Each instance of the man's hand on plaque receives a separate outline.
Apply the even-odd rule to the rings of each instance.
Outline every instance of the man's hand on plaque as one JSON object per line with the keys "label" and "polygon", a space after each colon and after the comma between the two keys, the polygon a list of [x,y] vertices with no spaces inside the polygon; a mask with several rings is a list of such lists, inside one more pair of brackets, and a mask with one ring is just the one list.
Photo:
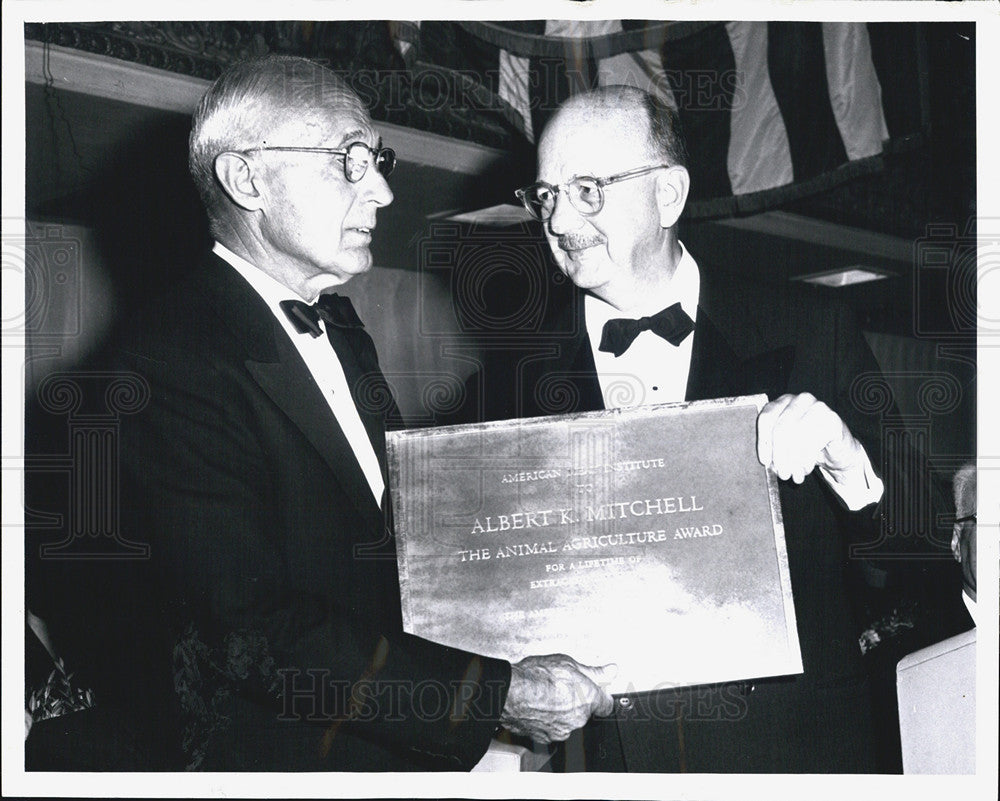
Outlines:
{"label": "man's hand on plaque", "polygon": [[772,469],[781,481],[789,479],[799,485],[817,466],[826,481],[851,510],[856,510],[881,498],[883,487],[881,480],[875,475],[866,451],[837,413],[807,392],[795,395],[786,394],[765,405],[757,418],[757,456],[761,464]]}
{"label": "man's hand on plaque", "polygon": [[510,686],[500,723],[514,734],[528,737],[542,744],[566,740],[573,731],[583,726],[593,714],[609,715],[613,708],[613,700],[605,688],[618,670],[614,665],[595,667],[583,665],[566,655],[553,655],[528,657],[512,665]]}

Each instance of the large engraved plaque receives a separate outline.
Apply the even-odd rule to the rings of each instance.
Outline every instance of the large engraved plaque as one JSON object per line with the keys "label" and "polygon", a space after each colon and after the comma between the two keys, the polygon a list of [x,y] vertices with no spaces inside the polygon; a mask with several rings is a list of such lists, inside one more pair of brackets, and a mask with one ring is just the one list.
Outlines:
{"label": "large engraved plaque", "polygon": [[513,661],[533,654],[566,653],[587,664],[617,663],[619,670],[612,691],[644,690],[802,672],[775,476],[758,464],[755,452],[756,415],[767,399],[763,395],[553,417],[389,433],[388,446],[404,624],[407,631],[433,641]]}

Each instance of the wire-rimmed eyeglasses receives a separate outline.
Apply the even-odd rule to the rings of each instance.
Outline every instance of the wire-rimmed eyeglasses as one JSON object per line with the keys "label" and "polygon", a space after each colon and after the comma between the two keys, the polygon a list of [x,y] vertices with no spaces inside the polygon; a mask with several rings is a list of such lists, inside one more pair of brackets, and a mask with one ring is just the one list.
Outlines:
{"label": "wire-rimmed eyeglasses", "polygon": [[565,191],[572,206],[581,214],[589,216],[599,213],[604,204],[604,186],[644,175],[653,171],[672,166],[668,164],[659,164],[640,167],[610,176],[601,178],[586,175],[573,177],[568,183],[554,185],[541,181],[515,191],[515,195],[534,218],[543,222],[547,221],[554,212],[557,194]]}
{"label": "wire-rimmed eyeglasses", "polygon": [[264,146],[245,149],[243,152],[274,151],[287,152],[322,153],[344,157],[344,174],[349,183],[356,183],[364,177],[370,163],[374,163],[377,170],[384,178],[388,178],[393,171],[396,163],[396,157],[393,149],[380,146],[373,148],[363,142],[356,141],[341,149],[320,147]]}

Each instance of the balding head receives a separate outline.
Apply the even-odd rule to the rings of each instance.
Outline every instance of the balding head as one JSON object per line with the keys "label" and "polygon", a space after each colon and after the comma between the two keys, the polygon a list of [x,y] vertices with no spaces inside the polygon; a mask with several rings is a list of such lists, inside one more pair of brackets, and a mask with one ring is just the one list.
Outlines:
{"label": "balding head", "polygon": [[617,126],[633,142],[642,146],[646,156],[671,165],[687,166],[687,154],[678,113],[659,96],[628,85],[612,85],[573,96],[559,109],[547,128],[546,133],[561,115],[576,115],[577,119],[601,120]]}

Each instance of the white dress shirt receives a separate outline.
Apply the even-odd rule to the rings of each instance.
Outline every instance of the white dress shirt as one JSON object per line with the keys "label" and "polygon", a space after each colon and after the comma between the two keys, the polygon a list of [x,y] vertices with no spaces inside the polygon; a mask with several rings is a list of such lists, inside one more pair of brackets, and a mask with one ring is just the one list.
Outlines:
{"label": "white dress shirt", "polygon": [[[307,333],[300,334],[279,306],[281,300],[302,299],[294,292],[217,241],[212,250],[231,265],[250,285],[265,302],[296,348],[348,441],[356,459],[366,478],[377,503],[381,504],[384,488],[384,482],[376,454],[353,400],[341,363],[326,336],[314,337]],[[320,327],[324,329],[324,322],[320,320]]]}
{"label": "white dress shirt", "polygon": [[677,302],[696,323],[700,284],[700,275],[696,262],[681,244],[682,254],[666,292],[649,298],[637,307],[620,310],[591,294],[585,296],[585,320],[606,409],[684,400],[692,356],[693,332],[676,347],[650,330],[640,332],[630,347],[620,356],[598,350],[604,325],[608,320],[616,318],[639,318],[653,315]]}
{"label": "white dress shirt", "polygon": [[[606,409],[684,401],[693,351],[694,332],[676,347],[650,330],[640,332],[630,347],[620,356],[598,350],[604,324],[612,318],[638,318],[652,315],[678,302],[696,324],[700,287],[700,271],[695,261],[681,243],[682,254],[672,279],[664,292],[650,298],[634,308],[621,310],[590,294],[585,295],[585,321]],[[863,469],[846,475],[837,475],[822,467],[818,468],[831,488],[851,510],[858,510],[881,499],[884,490],[882,481],[874,471],[867,453],[862,449],[864,457]]]}

